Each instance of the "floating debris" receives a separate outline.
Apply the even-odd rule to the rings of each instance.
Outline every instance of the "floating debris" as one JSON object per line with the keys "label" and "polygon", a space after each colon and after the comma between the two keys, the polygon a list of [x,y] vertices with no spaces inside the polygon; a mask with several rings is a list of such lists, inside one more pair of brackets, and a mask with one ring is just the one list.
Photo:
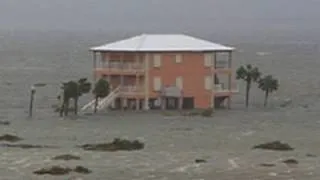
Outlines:
{"label": "floating debris", "polygon": [[195,163],[207,163],[207,161],[203,159],[197,159],[196,158]]}
{"label": "floating debris", "polygon": [[313,154],[309,154],[309,153],[305,155],[308,157],[317,157],[317,156]]}
{"label": "floating debris", "polygon": [[35,83],[34,86],[37,87],[43,87],[47,85],[46,83]]}
{"label": "floating debris", "polygon": [[254,146],[253,149],[261,149],[266,150],[283,151],[291,151],[295,149],[293,148],[288,144],[284,143],[283,143],[279,141],[273,141],[275,142],[271,142],[258,145]]}
{"label": "floating debris", "polygon": [[76,168],[72,171],[82,174],[89,174],[93,172],[87,168],[86,168],[82,166],[76,166]]}
{"label": "floating debris", "polygon": [[41,175],[66,175],[73,171],[72,170],[71,168],[62,167],[58,166],[53,166],[49,168],[43,168],[33,172],[34,174]]}
{"label": "floating debris", "polygon": [[0,144],[0,147],[15,148],[30,149],[36,148],[34,149],[41,148],[59,148],[55,146],[39,145],[23,144]]}
{"label": "floating debris", "polygon": [[289,159],[282,161],[283,163],[291,165],[295,165],[299,163],[297,160],[293,159]]}
{"label": "floating debris", "polygon": [[23,139],[15,135],[7,134],[3,134],[5,135],[0,136],[0,141],[15,142],[17,142],[23,140]]}
{"label": "floating debris", "polygon": [[82,159],[78,156],[67,154],[63,154],[65,155],[61,155],[53,157],[52,160],[63,160],[67,161],[72,160],[78,160]]}
{"label": "floating debris", "polygon": [[0,121],[0,125],[5,125],[6,126],[12,124],[8,121]]}
{"label": "floating debris", "polygon": [[132,141],[123,139],[115,138],[111,143],[93,144],[86,144],[79,147],[83,148],[84,150],[93,151],[129,151],[140,150],[144,148],[144,143],[140,142],[137,140]]}
{"label": "floating debris", "polygon": [[75,166],[77,167],[73,169],[68,167],[54,166],[47,168],[43,168],[35,171],[32,173],[39,175],[53,175],[58,176],[67,175],[71,173],[71,172],[75,172],[81,174],[89,174],[93,172],[87,168],[86,168],[82,166]]}
{"label": "floating debris", "polygon": [[277,165],[270,163],[269,163],[261,163],[260,166],[265,167],[273,167]]}

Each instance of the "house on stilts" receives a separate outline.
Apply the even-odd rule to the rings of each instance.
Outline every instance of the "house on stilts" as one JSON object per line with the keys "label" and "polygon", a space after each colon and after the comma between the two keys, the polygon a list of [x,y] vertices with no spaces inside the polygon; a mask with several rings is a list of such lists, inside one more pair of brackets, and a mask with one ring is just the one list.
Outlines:
{"label": "house on stilts", "polygon": [[[111,93],[105,98],[100,100],[98,104],[98,109],[101,110],[110,107],[117,109],[149,110],[150,109],[185,109],[217,107],[224,104],[230,109],[232,95],[238,91],[233,74],[232,65],[232,56],[234,48],[214,43],[204,40],[181,34],[143,34],[141,35],[96,47],[90,49],[93,54],[93,64],[94,80],[103,77],[109,82],[112,88]],[[83,107],[84,110],[94,106],[94,100]]]}

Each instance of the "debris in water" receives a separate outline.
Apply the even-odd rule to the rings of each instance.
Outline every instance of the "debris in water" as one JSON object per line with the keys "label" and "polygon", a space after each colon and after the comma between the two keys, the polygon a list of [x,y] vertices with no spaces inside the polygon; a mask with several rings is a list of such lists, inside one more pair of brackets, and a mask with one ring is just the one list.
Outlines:
{"label": "debris in water", "polygon": [[38,148],[57,148],[59,147],[51,146],[43,145],[39,145],[23,144],[0,144],[0,147],[15,148],[29,149]]}
{"label": "debris in water", "polygon": [[37,87],[43,87],[47,85],[46,83],[35,83],[34,86]]}
{"label": "debris in water", "polygon": [[93,144],[86,144],[79,147],[83,148],[84,150],[93,151],[130,151],[139,150],[143,149],[145,145],[141,142],[137,140],[132,141],[124,139],[115,138],[111,143]]}
{"label": "debris in water", "polygon": [[271,142],[258,145],[254,146],[253,149],[262,149],[266,150],[283,151],[291,151],[295,149],[293,148],[292,148],[289,144],[283,143],[279,141],[273,141],[275,142]]}
{"label": "debris in water", "polygon": [[0,121],[0,125],[9,125],[12,124],[8,121]]}
{"label": "debris in water", "polygon": [[309,154],[309,153],[305,155],[308,157],[317,157],[317,156],[313,154]]}
{"label": "debris in water", "polygon": [[203,159],[197,159],[196,158],[195,163],[206,163],[207,161]]}
{"label": "debris in water", "polygon": [[295,165],[299,163],[297,160],[293,159],[289,159],[282,161],[282,162],[286,164]]}
{"label": "debris in water", "polygon": [[8,134],[3,134],[5,135],[0,136],[0,141],[15,142],[23,140],[23,139],[17,136]]}
{"label": "debris in water", "polygon": [[274,167],[275,165],[276,164],[268,163],[264,163],[260,164],[260,166],[265,167]]}
{"label": "debris in water", "polygon": [[78,156],[67,154],[63,154],[65,155],[61,155],[53,157],[52,160],[63,160],[67,161],[72,160],[78,160],[82,159]]}
{"label": "debris in water", "polygon": [[87,168],[86,168],[82,166],[76,166],[76,168],[72,171],[82,174],[89,174],[93,172]]}
{"label": "debris in water", "polygon": [[73,171],[72,170],[71,168],[62,167],[58,166],[53,166],[49,168],[43,168],[33,172],[34,174],[41,175],[66,175]]}
{"label": "debris in water", "polygon": [[43,168],[35,171],[32,173],[39,175],[57,175],[55,176],[62,175],[67,175],[72,172],[74,172],[82,174],[89,174],[93,172],[87,168],[86,168],[82,166],[75,166],[77,167],[73,169],[68,167],[54,166],[47,168]]}

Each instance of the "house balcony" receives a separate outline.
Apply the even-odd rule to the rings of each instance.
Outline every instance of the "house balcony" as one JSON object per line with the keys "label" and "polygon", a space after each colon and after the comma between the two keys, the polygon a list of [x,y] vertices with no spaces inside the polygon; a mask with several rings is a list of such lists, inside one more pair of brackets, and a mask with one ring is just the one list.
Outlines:
{"label": "house balcony", "polygon": [[223,73],[228,74],[232,72],[232,69],[228,67],[228,62],[226,61],[217,61],[215,64],[215,73]]}
{"label": "house balcony", "polygon": [[231,89],[227,89],[229,88],[224,85],[226,84],[221,83],[219,84],[215,84],[214,91],[214,93],[216,97],[223,96],[229,96],[235,93],[238,93],[239,92],[238,85],[235,83],[234,82],[231,86]]}
{"label": "house balcony", "polygon": [[125,85],[121,87],[120,88],[120,94],[121,94],[120,96],[128,98],[132,98],[144,96],[144,86],[140,85],[142,86],[129,85]]}
{"label": "house balcony", "polygon": [[97,74],[104,75],[144,75],[145,70],[144,68],[144,64],[140,63],[121,63],[115,62],[117,63],[112,63],[106,64],[99,68],[96,68],[95,70]]}

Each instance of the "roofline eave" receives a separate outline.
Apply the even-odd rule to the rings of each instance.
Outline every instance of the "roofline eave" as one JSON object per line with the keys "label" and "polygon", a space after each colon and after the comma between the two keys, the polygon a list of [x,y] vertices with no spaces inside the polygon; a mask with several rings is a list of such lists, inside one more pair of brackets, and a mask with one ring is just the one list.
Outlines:
{"label": "roofline eave", "polygon": [[117,49],[118,50],[112,49],[105,50],[99,49],[91,49],[88,51],[95,52],[123,52],[140,53],[162,53],[169,52],[167,53],[174,52],[230,52],[235,51],[235,48],[229,48],[231,49],[227,49],[211,50],[133,50]]}

